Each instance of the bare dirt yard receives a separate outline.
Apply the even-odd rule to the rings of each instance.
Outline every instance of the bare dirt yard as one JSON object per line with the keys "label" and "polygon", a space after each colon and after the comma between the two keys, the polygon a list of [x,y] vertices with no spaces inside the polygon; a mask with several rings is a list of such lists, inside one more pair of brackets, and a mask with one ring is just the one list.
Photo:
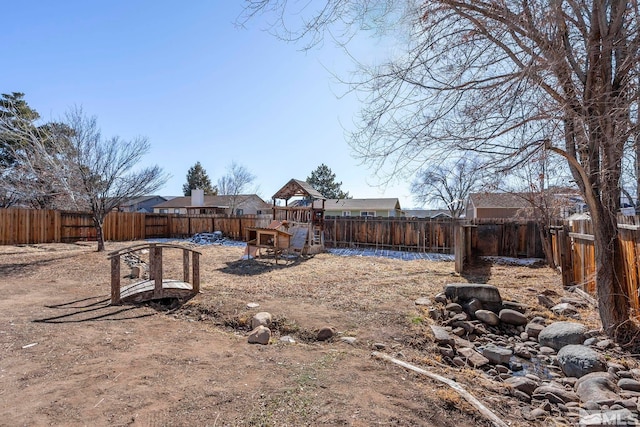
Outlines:
{"label": "bare dirt yard", "polygon": [[[106,253],[97,253],[95,243],[0,246],[0,425],[269,426],[336,425],[466,426],[491,424],[449,387],[370,355],[375,349],[457,381],[510,425],[537,425],[523,420],[519,408],[523,404],[506,393],[504,385],[488,379],[470,369],[444,366],[432,340],[427,313],[413,302],[420,297],[432,297],[452,282],[482,282],[498,286],[504,298],[536,306],[536,294],[546,289],[562,295],[560,276],[550,269],[515,266],[485,265],[463,277],[455,276],[453,262],[405,261],[374,257],[348,257],[324,254],[276,265],[272,260],[241,260],[243,247],[201,246],[201,293],[180,306],[173,302],[109,306],[110,266]],[[262,310],[272,313],[274,334],[269,345],[247,344],[251,316]],[[180,251],[166,252],[165,277],[181,278],[182,259]],[[327,342],[315,340],[318,329],[331,325],[338,334]],[[139,242],[107,243],[107,251],[119,249]],[[279,340],[289,334],[296,343]],[[355,342],[345,342],[341,337],[355,337]],[[248,308],[247,303],[257,303],[260,307]]]}

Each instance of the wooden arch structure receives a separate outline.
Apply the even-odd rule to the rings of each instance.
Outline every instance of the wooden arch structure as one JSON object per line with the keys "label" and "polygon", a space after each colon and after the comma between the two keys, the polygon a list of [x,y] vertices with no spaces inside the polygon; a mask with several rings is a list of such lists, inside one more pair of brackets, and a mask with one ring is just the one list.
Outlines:
{"label": "wooden arch structure", "polygon": [[[146,243],[133,246],[109,253],[109,257],[111,261],[111,304],[114,305],[127,302],[140,302],[157,299],[168,298],[189,298],[199,293],[200,283],[199,260],[201,253],[193,249],[174,244],[152,243]],[[147,251],[149,255],[148,270],[148,277],[125,286],[121,286],[121,257]],[[183,281],[163,278],[163,253],[165,249],[174,249],[181,250],[183,254]]]}

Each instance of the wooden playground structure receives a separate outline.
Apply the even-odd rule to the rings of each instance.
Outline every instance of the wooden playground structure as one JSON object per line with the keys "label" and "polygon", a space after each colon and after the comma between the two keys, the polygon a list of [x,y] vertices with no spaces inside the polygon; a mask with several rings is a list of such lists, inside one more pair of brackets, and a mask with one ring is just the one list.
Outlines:
{"label": "wooden playground structure", "polygon": [[[296,255],[305,255],[318,253],[324,251],[324,207],[325,197],[304,181],[292,179],[273,196],[273,219],[268,227],[252,227],[247,229],[246,234],[247,247],[244,256],[251,257],[261,257],[261,250],[274,256],[277,264],[278,257],[285,254]],[[289,201],[295,197],[301,198],[289,206]],[[284,200],[284,206],[276,204],[278,200]]]}
{"label": "wooden playground structure", "polygon": [[[137,303],[150,300],[169,298],[189,298],[199,293],[200,283],[199,258],[201,253],[193,249],[174,244],[154,243],[146,243],[133,246],[109,253],[109,257],[111,261],[111,304],[115,305],[123,303]],[[183,275],[182,280],[165,279],[163,275],[163,252],[169,249],[181,250],[183,254]],[[121,260],[125,257],[132,257],[148,267],[148,277],[144,278],[144,274],[140,274],[140,265],[132,267],[131,278],[140,278],[135,282],[121,287]],[[148,253],[148,264],[141,259],[138,253]]]}

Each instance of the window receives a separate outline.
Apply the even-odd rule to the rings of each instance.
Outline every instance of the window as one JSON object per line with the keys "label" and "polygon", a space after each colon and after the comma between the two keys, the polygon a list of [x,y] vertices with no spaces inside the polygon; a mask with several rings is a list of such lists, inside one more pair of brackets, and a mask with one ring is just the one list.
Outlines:
{"label": "window", "polygon": [[376,215],[377,214],[373,211],[361,211],[360,214],[360,216],[365,217],[375,217]]}
{"label": "window", "polygon": [[180,209],[178,208],[174,208],[174,214],[180,214]]}
{"label": "window", "polygon": [[346,217],[351,216],[351,211],[343,211],[342,214],[343,217]]}
{"label": "window", "polygon": [[159,209],[159,213],[163,213],[166,214],[168,213],[168,209]]}
{"label": "window", "polygon": [[243,209],[236,209],[236,215],[239,216],[243,215]]}

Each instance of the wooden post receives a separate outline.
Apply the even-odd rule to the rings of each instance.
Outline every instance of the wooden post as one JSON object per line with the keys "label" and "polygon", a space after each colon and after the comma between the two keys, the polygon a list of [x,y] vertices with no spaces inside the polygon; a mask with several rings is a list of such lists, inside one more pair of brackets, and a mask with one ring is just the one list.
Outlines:
{"label": "wooden post", "polygon": [[189,250],[187,249],[183,249],[183,281],[187,283],[189,282],[189,273],[190,275],[189,268]]}
{"label": "wooden post", "polygon": [[192,265],[193,271],[193,275],[192,273],[193,279],[192,287],[194,294],[195,294],[199,293],[200,287],[200,283],[199,260],[199,253],[197,252],[192,252],[193,260],[193,267]]}
{"label": "wooden post", "polygon": [[153,254],[153,267],[155,284],[154,289],[154,299],[159,299],[163,297],[163,275],[162,268],[163,270],[162,255],[162,247],[156,247]]}
{"label": "wooden post", "polygon": [[120,255],[114,255],[111,259],[111,304],[115,305],[120,303]]}
{"label": "wooden post", "polygon": [[156,244],[150,244],[149,249],[149,280],[154,280],[155,278],[155,256]]}
{"label": "wooden post", "polygon": [[457,226],[454,232],[454,244],[455,264],[454,268],[456,273],[461,274],[463,273],[464,267],[465,250],[466,246],[465,239],[465,229],[461,226]]}

